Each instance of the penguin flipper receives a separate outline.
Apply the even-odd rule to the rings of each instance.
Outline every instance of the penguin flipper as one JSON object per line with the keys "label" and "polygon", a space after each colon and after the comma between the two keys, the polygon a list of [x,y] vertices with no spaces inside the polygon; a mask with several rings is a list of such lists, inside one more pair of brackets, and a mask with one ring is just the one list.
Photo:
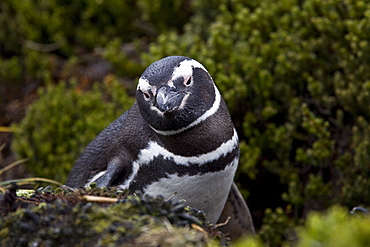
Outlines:
{"label": "penguin flipper", "polygon": [[135,126],[140,118],[139,119],[137,104],[135,103],[131,108],[114,121],[98,135],[95,139],[90,142],[78,158],[72,168],[64,185],[74,188],[84,187],[91,182],[95,182],[101,187],[113,186],[112,181],[120,179],[116,175],[121,174],[123,180],[131,171],[132,156],[127,147],[132,145],[131,143],[127,143],[127,139],[129,139],[137,134],[129,126]]}
{"label": "penguin flipper", "polygon": [[115,186],[121,183],[121,181],[125,179],[128,173],[127,166],[125,166],[125,160],[120,157],[114,157],[108,164],[106,170],[99,173],[96,177],[92,179],[89,183],[94,182],[96,183],[98,187],[108,187]]}
{"label": "penguin flipper", "polygon": [[[224,233],[228,233],[228,236],[233,240],[237,239],[241,236],[247,234],[255,234],[255,231],[252,218],[248,207],[240,192],[237,187],[235,183],[233,182],[225,205],[220,217],[217,223],[222,223],[226,222],[228,223],[218,228]],[[227,222],[228,216],[231,219]]]}

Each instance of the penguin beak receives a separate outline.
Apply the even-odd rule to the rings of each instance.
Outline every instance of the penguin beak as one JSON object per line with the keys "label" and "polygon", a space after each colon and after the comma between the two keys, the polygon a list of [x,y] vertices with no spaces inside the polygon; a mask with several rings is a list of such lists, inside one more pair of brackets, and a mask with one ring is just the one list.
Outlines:
{"label": "penguin beak", "polygon": [[156,95],[156,102],[155,104],[158,109],[163,112],[167,112],[176,109],[180,106],[185,95],[185,92],[178,92],[176,91],[172,88],[165,86],[158,88]]}

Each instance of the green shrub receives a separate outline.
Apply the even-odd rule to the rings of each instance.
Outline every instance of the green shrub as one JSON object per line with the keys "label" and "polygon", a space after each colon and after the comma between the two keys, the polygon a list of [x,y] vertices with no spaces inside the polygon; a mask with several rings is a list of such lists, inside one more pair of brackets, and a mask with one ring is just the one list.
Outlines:
{"label": "green shrub", "polygon": [[[238,175],[247,174],[253,180],[261,170],[278,175],[282,184],[287,184],[287,190],[282,192],[282,198],[291,205],[294,217],[300,217],[313,209],[322,210],[335,202],[350,207],[360,204],[370,205],[370,158],[370,70],[366,69],[370,66],[370,4],[360,0],[349,0],[343,1],[333,0],[323,1],[313,0],[297,1],[293,0],[279,1],[219,1],[210,4],[195,0],[195,13],[182,34],[171,32],[159,36],[156,43],[152,44],[149,53],[142,56],[147,64],[163,56],[178,54],[189,56],[199,60],[206,66],[222,93],[229,108],[241,138],[241,161]],[[205,6],[210,6],[213,21],[204,26]],[[241,185],[248,186],[242,181],[238,181]]]}
{"label": "green shrub", "polygon": [[49,85],[45,88],[38,89],[39,97],[29,108],[26,117],[18,124],[13,125],[14,128],[20,131],[15,133],[14,140],[12,145],[15,152],[21,157],[26,157],[30,159],[26,164],[28,170],[35,176],[40,176],[64,182],[75,160],[90,141],[95,138],[98,133],[132,105],[133,99],[129,97],[116,78],[112,75],[108,75],[102,85],[94,84],[92,90],[84,91],[72,80],[69,84],[62,82],[57,85]]}

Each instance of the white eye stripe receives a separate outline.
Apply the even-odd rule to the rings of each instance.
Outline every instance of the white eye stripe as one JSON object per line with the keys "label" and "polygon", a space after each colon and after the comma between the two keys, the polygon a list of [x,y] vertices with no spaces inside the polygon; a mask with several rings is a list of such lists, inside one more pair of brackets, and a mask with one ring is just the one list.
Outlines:
{"label": "white eye stripe", "polygon": [[[171,79],[168,83],[168,85],[173,87],[173,81],[179,77],[183,77],[184,78],[184,82],[190,77],[192,77],[193,69],[194,68],[200,68],[207,72],[205,68],[202,64],[195,60],[185,60],[181,62],[180,62],[179,66],[175,68],[172,74]],[[153,91],[153,89],[149,82],[149,80],[145,78],[141,77],[140,77],[138,82],[137,89],[143,92],[146,91]]]}
{"label": "white eye stripe", "polygon": [[143,92],[151,90],[151,85],[150,85],[148,80],[145,78],[139,78],[138,87],[137,85],[137,90],[139,90]]}
{"label": "white eye stripe", "polygon": [[186,78],[190,76],[192,76],[193,70],[193,68],[200,68],[207,72],[207,71],[204,66],[195,60],[185,60],[181,62],[180,63],[178,67],[174,69],[172,76],[172,80],[174,80],[179,77],[183,77]]}

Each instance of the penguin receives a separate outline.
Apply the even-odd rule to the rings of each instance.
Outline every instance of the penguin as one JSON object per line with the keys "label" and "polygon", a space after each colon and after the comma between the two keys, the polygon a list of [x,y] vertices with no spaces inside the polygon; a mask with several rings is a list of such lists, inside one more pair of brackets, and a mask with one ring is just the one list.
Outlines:
{"label": "penguin", "polygon": [[130,109],[124,113],[99,134],[85,149],[75,163],[66,181],[67,186],[76,188],[90,185],[93,181],[100,187],[116,186],[131,192],[139,191],[152,196],[160,195],[171,200],[184,200],[187,204],[204,212],[211,223],[222,223],[222,231],[229,234],[234,239],[245,233],[254,233],[253,222],[248,208],[238,189],[233,181],[239,160],[239,145],[238,136],[225,103],[211,76],[203,65],[194,59],[182,56],[169,56],[152,63],[139,78],[136,93],[136,101]]}

